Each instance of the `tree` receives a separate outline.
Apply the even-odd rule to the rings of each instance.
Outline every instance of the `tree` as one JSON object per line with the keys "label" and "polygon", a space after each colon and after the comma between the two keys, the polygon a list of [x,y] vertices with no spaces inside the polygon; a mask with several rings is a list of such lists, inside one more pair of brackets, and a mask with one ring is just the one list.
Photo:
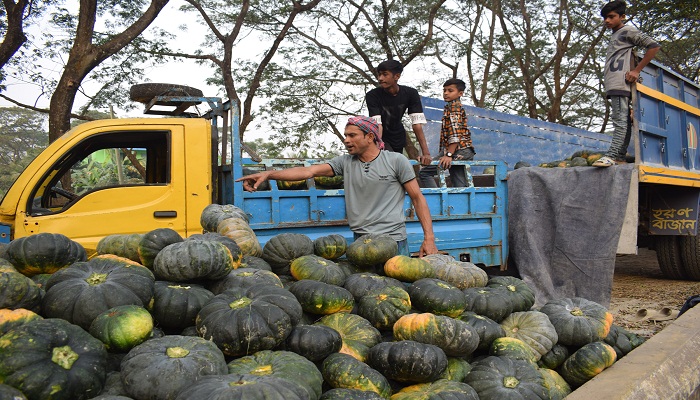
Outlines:
{"label": "tree", "polygon": [[[157,54],[214,63],[217,74],[209,82],[221,84],[228,99],[241,105],[239,134],[241,138],[254,117],[252,101],[266,76],[266,71],[281,44],[287,35],[294,20],[301,14],[307,12],[317,6],[322,0],[310,0],[304,4],[302,1],[282,2],[239,0],[241,1],[207,0],[185,0],[188,5],[182,11],[195,11],[211,32],[207,37],[201,48],[212,49],[208,52],[200,50],[194,53],[161,49]],[[261,34],[269,39],[270,47],[264,50],[258,60],[242,59],[234,59],[235,47],[248,36],[253,34]],[[241,76],[234,71],[246,70],[246,76],[240,80]],[[257,33],[252,27],[260,28]]]}
{"label": "tree", "polygon": [[[51,97],[49,119],[49,140],[54,141],[70,128],[70,116],[76,96],[85,77],[101,63],[121,50],[142,33],[153,21],[169,0],[152,0],[144,12],[140,8],[145,1],[139,0],[124,2],[113,0],[99,2],[95,0],[80,0],[80,9],[75,27],[72,45],[63,72]],[[119,27],[122,22],[125,26],[121,32],[107,36],[96,35],[95,24],[97,16],[108,12],[121,18],[112,22],[114,27]],[[68,26],[72,26],[76,22],[68,17],[64,23]]]}
{"label": "tree", "polygon": [[43,1],[39,0],[3,0],[3,8],[0,9],[0,17],[5,18],[0,21],[0,33],[2,33],[3,40],[0,44],[0,84],[4,79],[5,75],[2,69],[27,41],[27,37],[25,33],[25,23],[34,21],[43,14],[46,6],[53,2],[50,0]]}
{"label": "tree", "polygon": [[[342,133],[337,127],[344,117],[362,112],[365,92],[376,85],[376,65],[383,60],[397,59],[405,66],[418,60],[433,39],[434,23],[437,12],[447,0],[418,1],[414,0],[392,1],[356,1],[326,0],[321,7],[316,7],[294,22],[287,41],[279,50],[282,60],[269,69],[268,82],[275,83],[261,89],[262,106],[260,124],[269,127],[274,133],[270,136],[283,146],[294,147],[330,131],[342,141]],[[413,158],[419,153],[410,140],[407,144],[407,151]]]}
{"label": "tree", "polygon": [[696,0],[655,1],[647,0],[634,1],[634,5],[628,12],[631,23],[638,25],[639,29],[656,39],[663,46],[657,59],[674,70],[700,84],[700,52],[696,49],[700,48],[700,8]]}
{"label": "tree", "polygon": [[4,167],[0,175],[0,192],[3,196],[15,180],[24,169],[48,144],[48,136],[44,128],[46,121],[46,115],[17,107],[0,108],[0,162]]}

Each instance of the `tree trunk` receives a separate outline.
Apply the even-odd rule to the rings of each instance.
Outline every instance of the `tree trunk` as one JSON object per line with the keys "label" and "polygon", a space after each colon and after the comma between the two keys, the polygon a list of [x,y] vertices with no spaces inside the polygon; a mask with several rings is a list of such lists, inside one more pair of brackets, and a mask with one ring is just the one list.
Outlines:
{"label": "tree trunk", "polygon": [[131,25],[122,32],[114,36],[108,41],[97,46],[93,44],[94,27],[97,15],[97,0],[80,0],[80,6],[77,29],[74,41],[62,75],[50,101],[49,122],[49,141],[52,142],[61,136],[70,129],[71,112],[76,95],[83,80],[90,72],[102,62],[122,49],[145,30],[153,21],[169,0],[152,0],[147,10]]}
{"label": "tree trunk", "polygon": [[5,10],[7,19],[5,36],[3,41],[0,45],[0,69],[4,66],[27,40],[27,38],[23,31],[23,17],[27,4],[27,0],[18,0],[16,4],[11,0],[3,0]]}

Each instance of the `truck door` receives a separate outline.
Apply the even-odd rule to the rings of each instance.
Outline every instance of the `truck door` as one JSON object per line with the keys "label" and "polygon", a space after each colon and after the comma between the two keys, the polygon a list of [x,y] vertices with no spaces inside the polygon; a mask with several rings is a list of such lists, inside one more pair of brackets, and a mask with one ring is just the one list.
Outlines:
{"label": "truck door", "polygon": [[172,172],[184,170],[184,129],[180,126],[169,126],[162,129],[111,131],[88,136],[61,155],[40,171],[23,193],[18,208],[15,230],[15,238],[42,232],[61,233],[82,244],[90,253],[102,237],[112,234],[143,233],[158,228],[171,228],[185,235],[185,189],[184,174]]}

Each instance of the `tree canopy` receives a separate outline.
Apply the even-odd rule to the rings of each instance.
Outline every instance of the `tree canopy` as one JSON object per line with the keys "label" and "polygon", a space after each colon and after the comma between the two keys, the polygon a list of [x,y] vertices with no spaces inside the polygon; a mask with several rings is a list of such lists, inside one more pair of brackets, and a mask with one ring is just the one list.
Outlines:
{"label": "tree canopy", "polygon": [[[248,130],[263,131],[281,148],[307,149],[318,147],[318,138],[330,134],[342,140],[339,127],[346,116],[365,113],[364,93],[376,85],[375,66],[384,59],[398,59],[406,68],[401,80],[415,87],[424,95],[438,97],[444,80],[457,76],[469,84],[463,103],[588,129],[606,131],[608,109],[602,94],[602,65],[609,32],[604,32],[599,11],[601,4],[588,0],[286,0],[139,0],[124,2],[109,0],[80,0],[78,5],[57,0],[7,0],[0,11],[0,32],[5,40],[0,44],[1,80],[41,87],[41,98],[50,99],[49,108],[36,107],[37,102],[24,103],[14,98],[15,91],[0,87],[0,97],[25,107],[48,113],[50,138],[55,139],[69,128],[71,118],[91,119],[88,113],[117,107],[121,114],[136,105],[126,97],[129,84],[159,78],[148,74],[149,66],[190,59],[215,67],[208,81],[225,96],[240,103],[241,134]],[[638,0],[627,11],[631,22],[663,44],[658,59],[697,83],[700,72],[700,12],[696,0],[662,1]],[[177,10],[181,28],[205,27],[206,34],[177,42],[172,22],[157,17],[168,4]],[[418,152],[409,144],[406,149],[412,157]]]}

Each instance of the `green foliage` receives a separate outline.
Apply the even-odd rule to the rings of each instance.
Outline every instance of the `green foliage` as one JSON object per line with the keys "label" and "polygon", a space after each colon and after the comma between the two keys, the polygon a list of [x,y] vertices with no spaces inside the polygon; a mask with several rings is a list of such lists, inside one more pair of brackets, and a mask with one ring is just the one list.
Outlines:
{"label": "green foliage", "polygon": [[634,2],[632,7],[628,10],[628,18],[643,31],[658,41],[662,47],[661,52],[655,57],[661,62],[695,82],[700,82],[700,54],[697,50],[700,46],[700,8],[696,0],[658,1],[640,0]]}
{"label": "green foliage", "polygon": [[0,108],[0,164],[4,166],[0,172],[0,195],[4,195],[15,180],[26,167],[48,144],[48,135],[44,127],[46,120],[45,115],[17,107]]}
{"label": "green foliage", "polygon": [[[138,171],[127,158],[122,157],[120,152],[120,161],[115,156],[114,149],[107,149],[94,153],[71,168],[71,180],[72,190],[79,195],[98,187],[104,187],[118,184],[122,181],[122,184],[135,183],[133,184],[143,183],[143,179]],[[120,168],[123,174],[121,180],[119,175]],[[121,168],[116,164],[121,162]]]}

